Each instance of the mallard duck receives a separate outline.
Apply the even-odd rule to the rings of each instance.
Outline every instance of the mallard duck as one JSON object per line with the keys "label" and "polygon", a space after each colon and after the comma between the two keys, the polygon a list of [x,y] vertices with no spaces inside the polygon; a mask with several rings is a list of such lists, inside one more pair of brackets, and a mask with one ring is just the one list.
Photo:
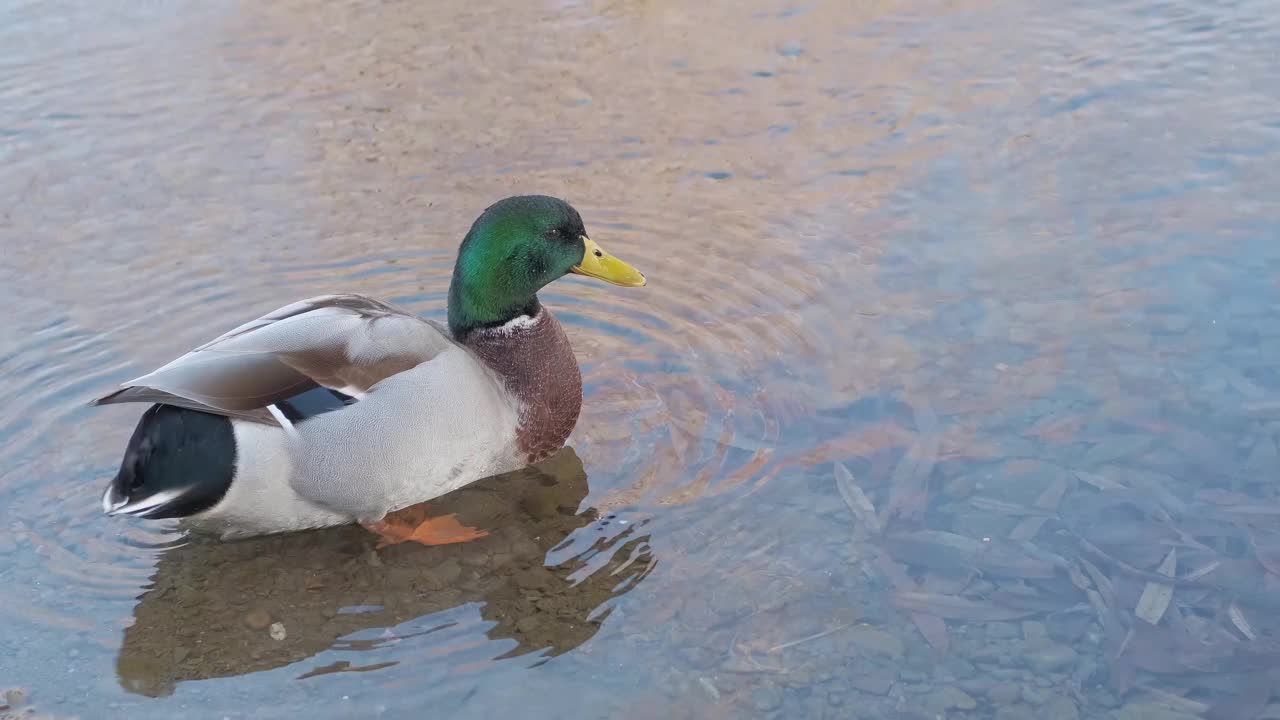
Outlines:
{"label": "mallard duck", "polygon": [[564,330],[536,293],[547,284],[572,272],[621,286],[644,286],[645,276],[589,239],[578,211],[562,200],[541,195],[502,199],[481,213],[461,242],[448,292],[447,327],[361,295],[326,295],[293,303],[238,327],[92,403],[152,402],[134,429],[120,467],[101,499],[105,513],[151,519],[184,518],[189,526],[229,538],[359,523],[391,542],[414,540],[427,544],[465,541],[483,535],[447,517],[416,519],[410,529],[389,521],[389,513],[430,500],[473,482],[536,463],[562,448],[579,418],[583,392],[579,367]]}

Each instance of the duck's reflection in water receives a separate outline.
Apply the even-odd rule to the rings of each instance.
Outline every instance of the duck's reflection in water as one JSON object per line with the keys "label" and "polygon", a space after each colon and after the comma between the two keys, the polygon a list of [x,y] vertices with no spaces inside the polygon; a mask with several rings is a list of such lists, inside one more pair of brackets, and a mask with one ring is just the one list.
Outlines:
{"label": "duck's reflection in water", "polygon": [[[486,623],[475,627],[489,640],[515,641],[495,644],[495,656],[514,656],[540,650],[548,656],[572,650],[595,634],[609,611],[601,607],[642,580],[654,565],[647,540],[637,529],[578,509],[588,492],[587,477],[578,456],[568,448],[538,466],[482,481],[430,503],[432,514],[455,513],[461,523],[488,531],[489,536],[462,544],[430,547],[406,543],[374,551],[375,538],[357,526],[224,543],[198,538],[161,556],[153,584],[135,607],[135,622],[125,632],[117,663],[120,684],[128,691],[151,696],[169,695],[178,682],[249,674],[296,663],[331,648],[368,652],[359,659],[300,669],[299,676],[384,667],[396,662],[377,653],[387,640],[395,640],[395,625],[474,602]],[[360,640],[370,629],[388,629],[379,640]],[[545,563],[550,550],[567,559],[550,566]]]}

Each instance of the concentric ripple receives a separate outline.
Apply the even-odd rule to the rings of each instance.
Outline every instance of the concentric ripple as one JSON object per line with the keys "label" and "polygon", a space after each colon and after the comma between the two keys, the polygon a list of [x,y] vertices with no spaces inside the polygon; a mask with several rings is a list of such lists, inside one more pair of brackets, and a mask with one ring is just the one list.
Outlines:
{"label": "concentric ripple", "polygon": [[[128,379],[128,363],[96,335],[76,326],[68,316],[45,317],[42,325],[30,329],[4,354],[5,381],[0,384],[0,404],[7,410],[0,428],[0,442],[5,448],[5,465],[0,477],[0,493],[6,509],[4,552],[17,560],[0,566],[5,623],[80,630],[96,643],[110,643],[116,628],[99,624],[83,613],[85,604],[128,604],[151,573],[151,556],[178,541],[163,525],[110,525],[101,514],[100,489],[116,468],[99,460],[102,439],[121,432],[84,404],[99,388]],[[23,593],[13,593],[12,588],[27,587]]]}
{"label": "concentric ripple", "polygon": [[[820,289],[804,250],[787,237],[770,244],[759,241],[768,228],[749,226],[733,215],[718,217],[712,214],[678,225],[672,218],[647,215],[630,208],[600,211],[595,235],[608,237],[609,248],[645,270],[650,283],[643,289],[622,291],[576,280],[551,286],[542,294],[568,328],[583,364],[587,395],[576,441],[590,463],[620,474],[621,479],[602,502],[622,504],[681,503],[758,478],[775,452],[782,421],[777,408],[763,400],[768,388],[787,376],[788,366],[814,356],[823,326],[799,322],[805,308]],[[757,249],[744,255],[742,247]]]}

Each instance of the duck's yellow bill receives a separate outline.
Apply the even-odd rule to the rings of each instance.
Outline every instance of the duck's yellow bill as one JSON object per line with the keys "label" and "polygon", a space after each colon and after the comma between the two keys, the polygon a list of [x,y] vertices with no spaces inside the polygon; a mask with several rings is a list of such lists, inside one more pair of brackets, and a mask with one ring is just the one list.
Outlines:
{"label": "duck's yellow bill", "polygon": [[583,235],[585,249],[582,261],[571,269],[572,273],[593,277],[615,285],[630,287],[640,287],[646,284],[645,276],[629,264],[607,253],[595,242]]}

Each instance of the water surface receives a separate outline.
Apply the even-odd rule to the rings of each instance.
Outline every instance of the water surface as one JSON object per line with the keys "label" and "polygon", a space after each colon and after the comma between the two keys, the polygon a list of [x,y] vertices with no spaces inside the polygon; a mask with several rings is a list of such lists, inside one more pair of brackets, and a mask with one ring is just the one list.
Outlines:
{"label": "water surface", "polygon": [[[85,3],[0,1],[0,439],[0,690],[20,685],[40,712],[79,717],[383,717],[429,709],[462,718],[515,712],[539,717],[1154,717],[1152,707],[1192,716],[1255,717],[1276,685],[1249,657],[1272,659],[1276,508],[1280,235],[1280,90],[1274,60],[1280,24],[1267,2],[1017,2],[945,1],[678,3],[661,0],[507,3]],[[220,546],[188,538],[172,525],[104,519],[98,505],[140,408],[85,408],[85,401],[250,318],[301,297],[339,291],[363,292],[440,319],[456,244],[477,213],[499,196],[535,192],[563,196],[582,211],[593,238],[647,272],[649,287],[629,292],[568,278],[541,294],[566,325],[584,370],[587,403],[568,449],[541,467],[478,484],[445,501],[493,533],[465,547],[382,549],[352,527]],[[1173,547],[1181,585],[1153,632],[1134,614],[1140,593]],[[868,536],[839,492],[834,463],[842,463],[885,521],[885,536]],[[1192,667],[1157,667],[1167,638],[1230,651]],[[1047,553],[1009,566],[967,553],[958,537]],[[1129,570],[1080,549],[1082,537]]]}

